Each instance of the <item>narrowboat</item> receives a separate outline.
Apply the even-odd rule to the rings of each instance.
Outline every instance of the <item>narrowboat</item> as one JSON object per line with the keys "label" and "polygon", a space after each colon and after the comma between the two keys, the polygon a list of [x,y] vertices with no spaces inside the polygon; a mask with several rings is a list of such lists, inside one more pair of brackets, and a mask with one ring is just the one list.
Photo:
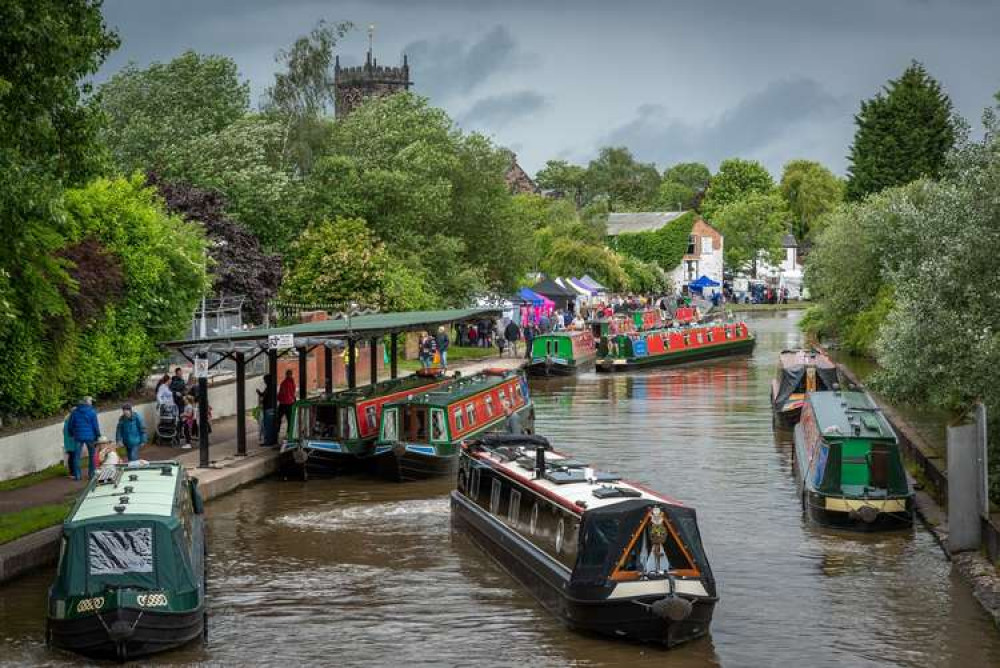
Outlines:
{"label": "narrowboat", "polygon": [[46,637],[48,644],[95,659],[129,660],[181,646],[207,632],[205,575],[206,555],[202,502],[195,479],[189,477],[177,461],[135,463],[99,470],[64,522],[56,578],[49,591]]}
{"label": "narrowboat", "polygon": [[783,350],[780,354],[777,375],[771,384],[771,403],[776,418],[780,423],[790,426],[798,422],[803,404],[807,393],[818,391],[832,391],[840,389],[839,378],[837,367],[825,353],[811,350]]}
{"label": "narrowboat", "polygon": [[715,581],[700,537],[695,510],[677,501],[620,478],[615,474],[598,471],[551,449],[546,439],[536,436],[490,435],[462,445],[457,487],[451,494],[452,515],[456,525],[467,529],[471,538],[522,584],[546,608],[571,629],[670,647],[707,635],[717,598]]}
{"label": "narrowboat", "polygon": [[812,392],[805,397],[800,420],[794,430],[795,454],[804,509],[811,519],[826,526],[865,531],[873,531],[910,527],[913,520],[913,493],[903,464],[897,436],[882,413],[865,392]]}
{"label": "narrowboat", "polygon": [[725,323],[720,322],[704,325],[611,335],[602,338],[599,347],[596,370],[600,372],[626,371],[661,365],[677,364],[724,356],[750,354],[755,346],[755,338],[744,322]]}
{"label": "narrowboat", "polygon": [[530,376],[571,375],[593,363],[596,358],[596,340],[590,330],[569,331],[569,330],[540,335],[533,339],[529,362],[526,369]]}
{"label": "narrowboat", "polygon": [[294,475],[306,479],[311,475],[329,475],[362,468],[366,459],[372,455],[373,446],[378,434],[382,408],[385,404],[403,399],[450,382],[451,378],[436,374],[421,373],[357,388],[345,390],[314,399],[299,401],[294,406],[286,440],[281,444],[278,466],[285,476]]}
{"label": "narrowboat", "polygon": [[448,384],[409,398],[383,405],[380,435],[375,445],[373,459],[376,473],[388,479],[401,482],[438,476],[453,475],[457,467],[459,444],[463,441],[489,432],[513,430],[530,433],[533,428],[534,410],[525,377],[518,371],[488,369],[481,373],[456,379]]}

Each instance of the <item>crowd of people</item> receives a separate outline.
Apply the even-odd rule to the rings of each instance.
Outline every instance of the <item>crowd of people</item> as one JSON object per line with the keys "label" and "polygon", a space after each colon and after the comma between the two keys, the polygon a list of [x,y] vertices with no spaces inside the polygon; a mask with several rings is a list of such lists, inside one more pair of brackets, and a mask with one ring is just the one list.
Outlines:
{"label": "crowd of people", "polygon": [[70,412],[63,422],[63,445],[69,477],[75,480],[82,480],[82,455],[86,450],[88,462],[88,479],[93,477],[99,467],[114,466],[120,462],[117,450],[120,446],[125,448],[129,462],[138,460],[141,447],[147,443],[147,431],[141,416],[130,403],[122,404],[113,442],[102,433],[100,422],[92,398],[88,396],[83,398]]}
{"label": "crowd of people", "polygon": [[[173,377],[165,373],[157,384],[155,390],[158,417],[161,421],[175,420],[183,441],[182,449],[191,449],[192,439],[199,437],[199,388],[193,372],[185,379],[181,368],[176,366]],[[207,430],[211,431],[210,423]]]}

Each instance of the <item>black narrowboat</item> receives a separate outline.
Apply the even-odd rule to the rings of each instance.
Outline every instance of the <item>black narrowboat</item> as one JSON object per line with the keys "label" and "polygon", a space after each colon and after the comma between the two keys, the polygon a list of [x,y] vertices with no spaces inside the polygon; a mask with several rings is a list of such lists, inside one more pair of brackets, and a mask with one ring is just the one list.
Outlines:
{"label": "black narrowboat", "polygon": [[772,407],[777,421],[786,426],[794,426],[798,421],[807,393],[819,391],[832,391],[840,389],[838,369],[833,361],[824,353],[814,350],[803,350],[784,350],[780,353],[777,376],[771,383],[771,397]]}
{"label": "black narrowboat", "polygon": [[452,514],[456,525],[468,529],[470,537],[528,589],[553,614],[573,630],[672,647],[708,634],[717,597],[715,581],[700,538],[695,511],[679,502],[608,473],[597,471],[552,450],[545,438],[525,435],[489,435],[462,445],[457,489],[451,493]]}

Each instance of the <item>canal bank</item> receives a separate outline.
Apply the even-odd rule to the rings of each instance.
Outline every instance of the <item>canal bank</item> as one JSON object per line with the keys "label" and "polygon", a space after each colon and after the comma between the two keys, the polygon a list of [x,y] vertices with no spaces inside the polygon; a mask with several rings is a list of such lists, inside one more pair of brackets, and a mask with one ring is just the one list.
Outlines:
{"label": "canal bank", "polygon": [[[199,482],[199,488],[205,500],[210,501],[244,486],[272,475],[278,468],[278,449],[260,447],[254,430],[248,430],[248,441],[245,456],[237,454],[236,425],[235,416],[214,422],[209,467],[200,467],[198,446],[190,450],[179,450],[167,447],[148,445],[143,450],[143,458],[150,460],[177,459]],[[0,583],[7,582],[33,570],[53,563],[58,556],[58,543],[61,533],[61,526],[56,525],[0,545]],[[81,486],[62,478],[35,485],[35,490],[24,488],[0,495],[31,497],[26,506],[0,500],[0,507],[21,508],[59,503],[80,492]],[[453,364],[449,371],[459,371],[465,375],[477,373],[487,368],[515,369],[524,365],[524,359],[507,357],[493,357]]]}
{"label": "canal bank", "polygon": [[[916,493],[916,512],[927,528],[935,537],[939,546],[958,572],[970,586],[976,599],[992,618],[996,627],[1000,629],[1000,575],[996,566],[997,555],[1000,550],[1000,515],[994,513],[988,518],[982,518],[984,545],[982,551],[967,551],[952,553],[948,548],[948,516],[947,511],[948,485],[946,444],[938,438],[928,437],[929,425],[915,426],[901,409],[874,392],[869,391],[897,433],[906,458],[911,466],[921,488]],[[853,384],[867,389],[861,374],[839,359],[834,352],[818,346],[835,360],[844,378]]]}

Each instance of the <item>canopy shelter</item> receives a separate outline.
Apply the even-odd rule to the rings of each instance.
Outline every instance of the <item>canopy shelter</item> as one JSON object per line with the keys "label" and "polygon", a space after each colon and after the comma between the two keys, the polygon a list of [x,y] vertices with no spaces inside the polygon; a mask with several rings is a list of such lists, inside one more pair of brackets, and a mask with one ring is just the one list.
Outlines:
{"label": "canopy shelter", "polygon": [[590,289],[594,292],[597,293],[607,292],[607,288],[591,277],[587,274],[586,274],[577,281],[582,285]]}
{"label": "canopy shelter", "polygon": [[557,308],[566,309],[569,301],[574,300],[578,297],[576,292],[563,287],[551,279],[546,278],[530,288],[535,292],[549,299],[554,302]]}
{"label": "canopy shelter", "polygon": [[705,275],[703,275],[688,285],[692,288],[702,289],[706,287],[719,287],[720,283],[717,282],[710,278]]}
{"label": "canopy shelter", "polygon": [[[391,378],[397,378],[398,334],[414,331],[434,331],[436,327],[500,316],[500,307],[390,313],[361,313],[339,314],[334,318],[284,326],[260,328],[230,332],[222,335],[184,340],[161,342],[160,346],[179,353],[194,364],[199,383],[199,424],[208,424],[208,398],[207,371],[228,359],[236,363],[237,425],[237,453],[246,455],[246,434],[245,377],[246,364],[261,355],[268,356],[268,371],[277,389],[278,358],[294,350],[298,353],[299,398],[304,400],[307,395],[307,355],[315,348],[323,347],[326,385],[326,393],[332,393],[334,348],[347,348],[347,376],[349,389],[356,387],[356,346],[359,341],[370,340],[370,380],[377,383],[377,361],[378,339],[389,335]],[[200,429],[200,466],[209,466],[207,429]],[[272,404],[264,408],[277,411],[277,391],[268,396]]]}
{"label": "canopy shelter", "polygon": [[520,289],[518,294],[521,299],[533,306],[539,307],[543,307],[549,304],[553,304],[553,301],[541,295],[526,287]]}

